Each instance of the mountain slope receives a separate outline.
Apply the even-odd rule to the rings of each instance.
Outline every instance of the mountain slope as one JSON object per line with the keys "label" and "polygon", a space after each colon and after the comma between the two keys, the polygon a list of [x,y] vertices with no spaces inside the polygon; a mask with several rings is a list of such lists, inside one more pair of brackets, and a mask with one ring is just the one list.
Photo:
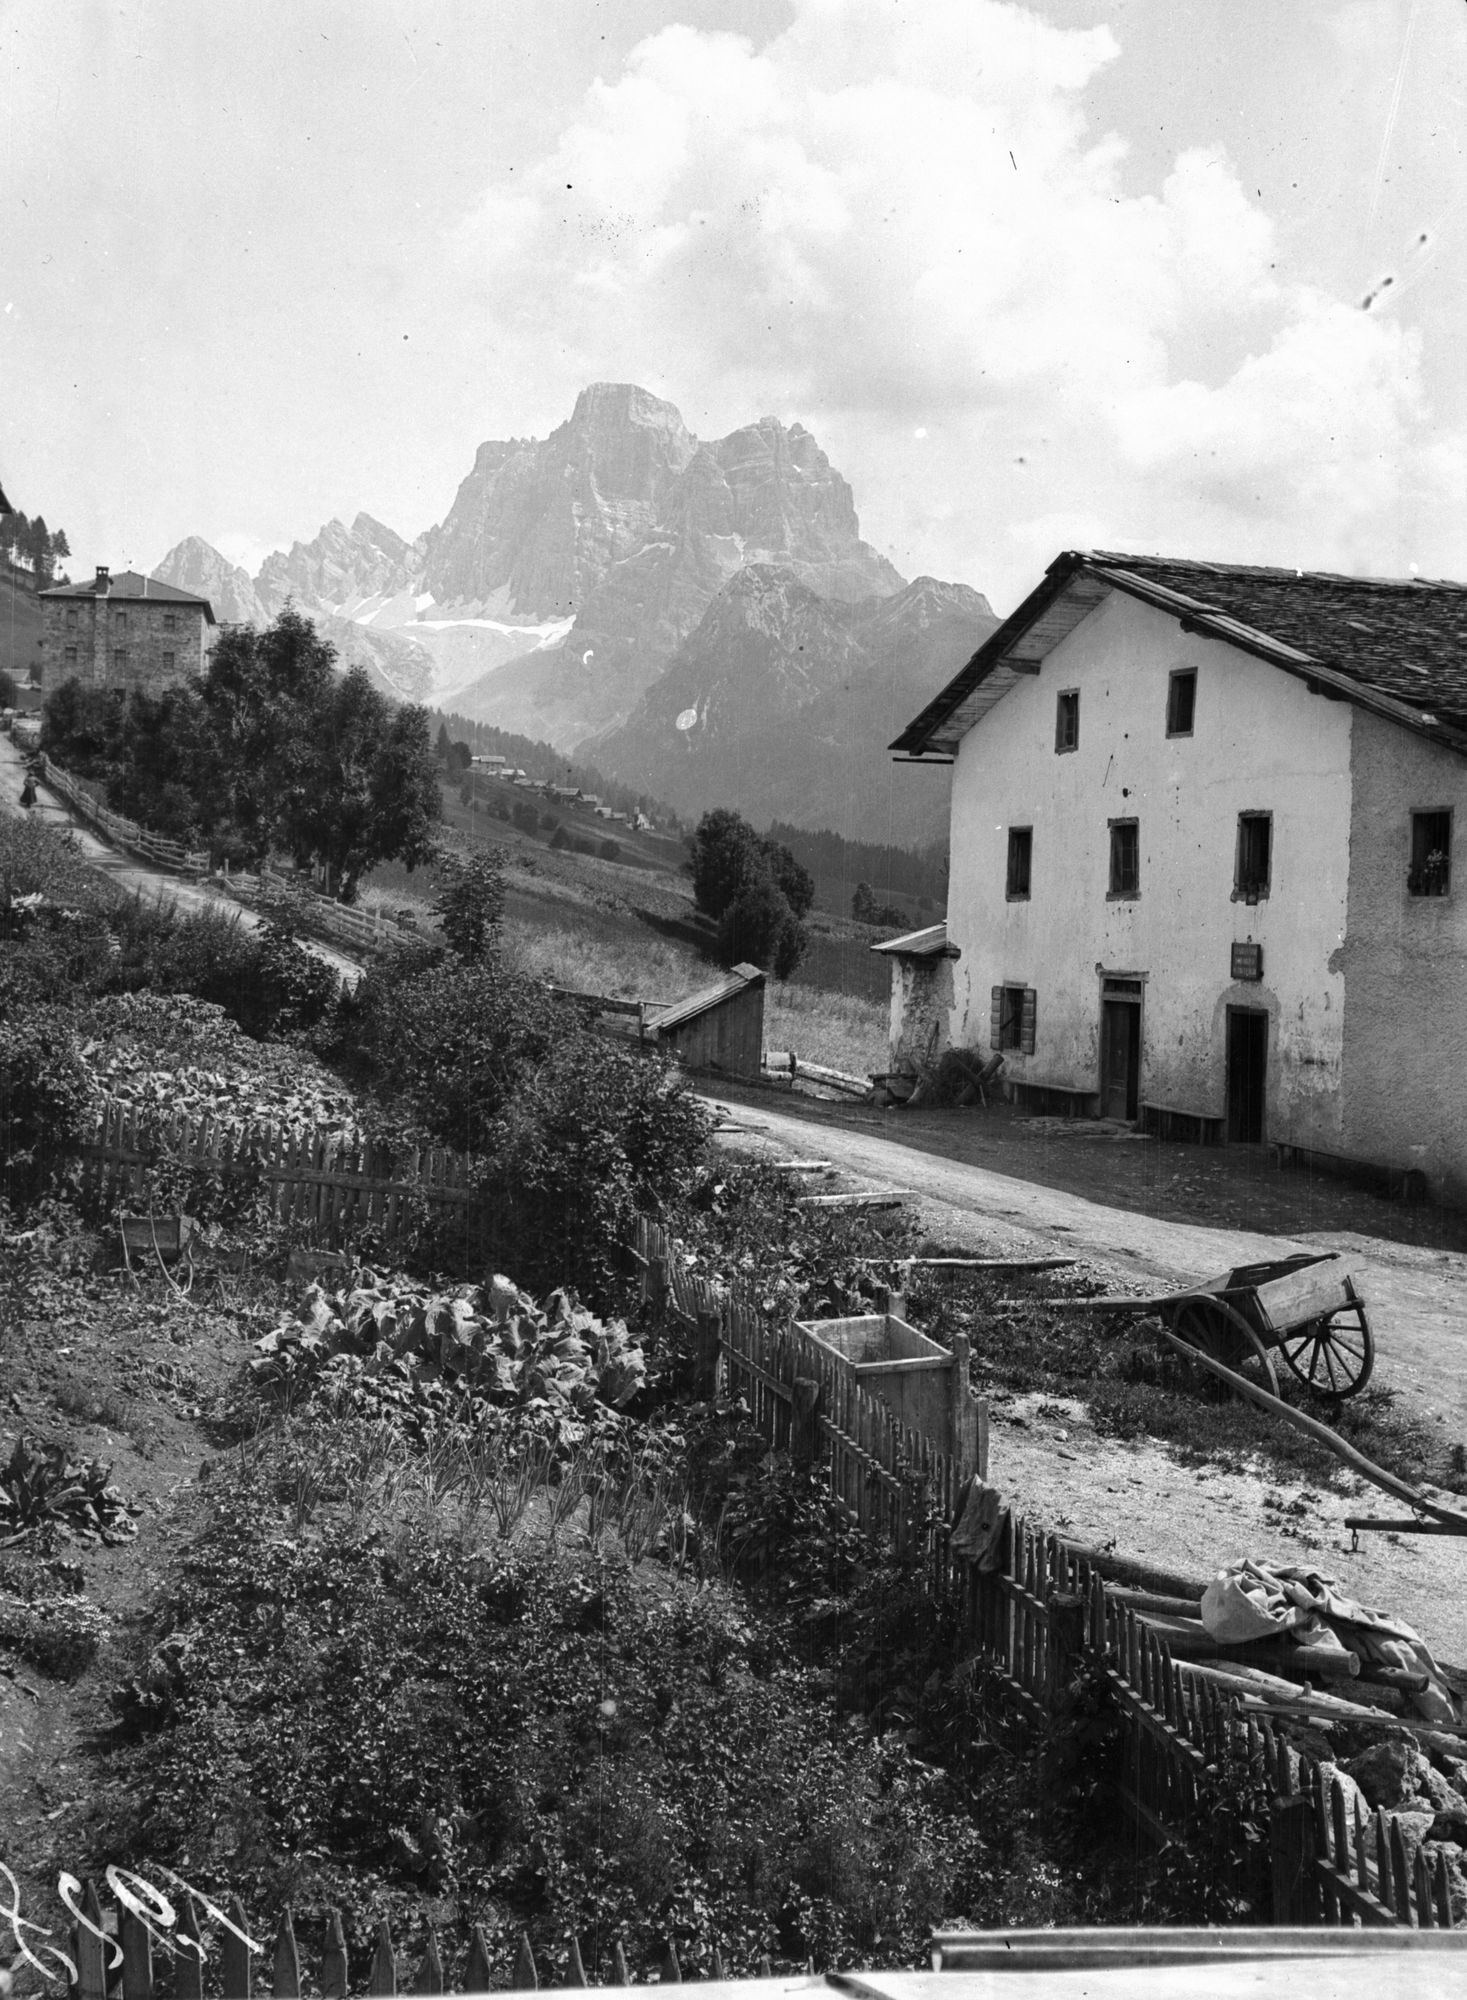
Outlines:
{"label": "mountain slope", "polygon": [[892,766],[886,747],[906,719],[961,666],[998,622],[979,592],[923,577],[893,596],[843,604],[819,598],[786,568],[755,564],[734,577],[624,725],[580,747],[620,781],[654,792],[686,815],[720,803],[732,804],[759,825],[777,818],[808,828],[828,827],[846,836],[915,845],[942,833],[947,815],[947,777]]}

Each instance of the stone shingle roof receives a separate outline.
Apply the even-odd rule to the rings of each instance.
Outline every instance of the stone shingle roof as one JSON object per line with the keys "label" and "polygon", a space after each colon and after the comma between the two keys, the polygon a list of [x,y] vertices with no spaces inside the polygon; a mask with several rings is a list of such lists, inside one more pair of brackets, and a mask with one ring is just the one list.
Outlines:
{"label": "stone shingle roof", "polygon": [[1195,599],[1383,693],[1467,722],[1467,584],[1454,581],[1363,579],[1334,574],[1097,553],[1090,560]]}
{"label": "stone shingle roof", "polygon": [[[1055,559],[1042,582],[893,744],[893,749],[923,755],[975,720],[974,692],[1034,643],[1028,635],[1047,629],[1062,637],[1058,600],[1082,585],[1093,603],[1097,589],[1121,589],[1177,616],[1186,628],[1232,643],[1306,677],[1313,671],[1335,691],[1467,750],[1467,584],[1446,580],[1357,578],[1334,574],[1095,551],[1068,552]],[[1083,616],[1088,604],[1077,606],[1071,624]]]}
{"label": "stone shingle roof", "polygon": [[98,578],[86,583],[57,586],[40,593],[42,599],[82,599],[104,594],[112,601],[161,601],[202,608],[209,623],[215,622],[211,603],[208,599],[137,572],[124,571],[111,575],[109,589],[103,594],[98,592]]}

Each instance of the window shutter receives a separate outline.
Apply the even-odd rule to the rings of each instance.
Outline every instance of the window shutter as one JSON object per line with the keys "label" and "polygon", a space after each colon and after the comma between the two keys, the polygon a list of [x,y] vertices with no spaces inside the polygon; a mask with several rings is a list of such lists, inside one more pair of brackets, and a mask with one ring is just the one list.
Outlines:
{"label": "window shutter", "polygon": [[1035,1050],[1037,994],[1035,989],[1024,989],[1022,1006],[1020,1047],[1022,1053],[1033,1054]]}
{"label": "window shutter", "polygon": [[995,985],[991,990],[990,1048],[998,1051],[1002,1046],[1002,1026],[1003,988]]}

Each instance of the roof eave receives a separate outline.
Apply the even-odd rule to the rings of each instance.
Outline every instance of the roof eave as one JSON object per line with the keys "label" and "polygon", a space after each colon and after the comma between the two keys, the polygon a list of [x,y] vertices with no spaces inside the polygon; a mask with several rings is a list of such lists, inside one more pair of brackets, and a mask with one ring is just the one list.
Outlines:
{"label": "roof eave", "polygon": [[1041,583],[987,638],[961,670],[927,705],[888,748],[891,753],[905,753],[919,759],[926,754],[952,756],[959,738],[943,740],[936,733],[967,697],[1002,662],[1003,657],[1063,590],[1072,575],[1087,564],[1080,552],[1065,551],[1050,564]]}
{"label": "roof eave", "polygon": [[1078,573],[1084,573],[1175,617],[1189,630],[1240,649],[1316,686],[1329,698],[1341,698],[1462,755],[1467,755],[1467,731],[1429,718],[1433,714],[1367,685],[1326,662],[1180,592],[1144,579],[1116,563],[1097,561],[1078,551],[1066,551],[1049,566],[1044,579],[888,749],[916,758],[954,755],[966,728],[953,737],[940,733],[969,695],[1003,663],[1003,658]]}

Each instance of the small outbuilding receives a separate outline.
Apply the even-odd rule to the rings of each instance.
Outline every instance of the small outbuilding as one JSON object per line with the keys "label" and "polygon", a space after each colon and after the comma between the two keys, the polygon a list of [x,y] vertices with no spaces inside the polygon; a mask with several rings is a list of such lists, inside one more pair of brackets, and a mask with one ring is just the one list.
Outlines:
{"label": "small outbuilding", "polygon": [[872,950],[887,957],[890,963],[889,1065],[891,1070],[919,1073],[931,1064],[945,1044],[945,1029],[954,998],[952,964],[961,954],[949,941],[945,921],[873,946]]}
{"label": "small outbuilding", "polygon": [[661,1012],[649,1026],[658,1041],[688,1069],[758,1080],[762,1071],[765,973],[749,962],[735,966],[725,978]]}

